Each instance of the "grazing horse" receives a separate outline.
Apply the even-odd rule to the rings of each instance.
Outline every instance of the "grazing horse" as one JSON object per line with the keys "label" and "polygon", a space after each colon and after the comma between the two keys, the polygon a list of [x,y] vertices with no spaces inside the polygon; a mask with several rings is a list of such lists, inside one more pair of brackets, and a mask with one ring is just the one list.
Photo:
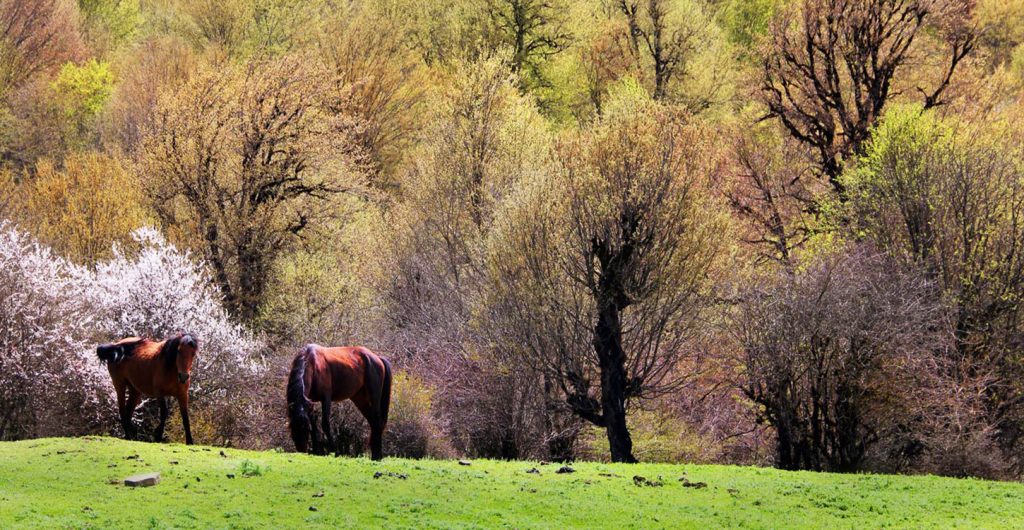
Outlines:
{"label": "grazing horse", "polygon": [[287,388],[287,397],[290,431],[298,451],[305,452],[312,433],[313,452],[320,453],[320,439],[315,423],[311,418],[313,401],[321,403],[322,429],[327,441],[326,451],[334,450],[334,442],[330,428],[330,415],[331,403],[351,399],[371,427],[370,447],[372,460],[382,459],[382,437],[387,420],[391,393],[392,371],[390,362],[363,347],[326,347],[310,344],[295,356],[292,362]]}
{"label": "grazing horse", "polygon": [[171,396],[177,399],[182,419],[187,444],[193,444],[188,415],[188,394],[191,368],[198,349],[198,343],[191,334],[182,333],[172,338],[157,342],[147,338],[129,337],[113,343],[98,346],[97,353],[100,360],[106,363],[117,394],[120,417],[127,438],[133,437],[134,430],[131,418],[143,395],[156,398],[160,408],[160,421],[154,436],[157,441],[162,441],[168,410],[166,397]]}

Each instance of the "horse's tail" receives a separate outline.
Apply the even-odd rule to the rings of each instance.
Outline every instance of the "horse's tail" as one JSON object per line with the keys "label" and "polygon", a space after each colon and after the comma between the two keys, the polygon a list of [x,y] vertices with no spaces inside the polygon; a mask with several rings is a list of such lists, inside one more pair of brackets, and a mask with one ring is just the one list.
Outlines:
{"label": "horse's tail", "polygon": [[313,353],[312,347],[308,346],[294,357],[289,375],[289,379],[287,387],[287,399],[290,431],[297,450],[306,453],[312,429],[312,425],[309,413],[311,404],[306,396],[307,391],[305,381],[305,374],[310,357]]}
{"label": "horse's tail", "polygon": [[97,357],[103,362],[110,364],[116,363],[132,355],[133,351],[142,341],[142,339],[125,339],[117,343],[100,344],[97,348]]}
{"label": "horse's tail", "polygon": [[121,350],[119,346],[111,344],[104,344],[97,347],[97,357],[103,362],[112,363],[117,361]]}
{"label": "horse's tail", "polygon": [[382,386],[380,405],[380,413],[383,426],[387,424],[390,403],[392,382],[392,367],[390,362],[384,357],[380,357],[384,367],[384,374]]}
{"label": "horse's tail", "polygon": [[[369,392],[372,407],[377,411],[382,427],[386,422],[390,402],[391,372],[390,363],[383,358],[365,349],[362,349],[366,382]],[[383,371],[378,371],[374,358],[379,359],[383,367]]]}

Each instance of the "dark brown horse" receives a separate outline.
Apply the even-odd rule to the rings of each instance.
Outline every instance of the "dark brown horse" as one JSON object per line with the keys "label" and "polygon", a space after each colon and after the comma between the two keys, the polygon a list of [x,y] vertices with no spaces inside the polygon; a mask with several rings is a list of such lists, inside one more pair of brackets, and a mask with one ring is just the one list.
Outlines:
{"label": "dark brown horse", "polygon": [[289,423],[292,437],[298,451],[307,452],[311,433],[314,453],[321,453],[321,443],[315,423],[311,418],[313,401],[321,403],[322,429],[328,444],[323,452],[334,450],[334,443],[330,427],[330,415],[331,403],[351,399],[370,425],[371,431],[370,445],[372,458],[379,461],[382,457],[382,437],[387,420],[391,394],[392,372],[390,362],[363,347],[326,347],[310,344],[294,357],[290,371],[287,392]]}
{"label": "dark brown horse", "polygon": [[147,396],[157,399],[160,409],[160,421],[154,435],[156,441],[162,441],[168,411],[166,396],[174,397],[178,401],[187,444],[193,444],[188,415],[188,396],[191,368],[198,349],[198,343],[193,336],[183,333],[172,338],[159,342],[144,338],[133,337],[125,338],[113,343],[100,345],[97,349],[98,358],[106,363],[117,394],[120,418],[127,438],[135,437],[132,416],[142,397]]}

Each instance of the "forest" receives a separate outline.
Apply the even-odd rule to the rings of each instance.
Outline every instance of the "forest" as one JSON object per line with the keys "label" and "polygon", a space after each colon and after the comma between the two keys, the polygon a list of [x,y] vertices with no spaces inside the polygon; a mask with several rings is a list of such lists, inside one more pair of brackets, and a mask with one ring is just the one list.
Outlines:
{"label": "forest", "polygon": [[[306,344],[367,346],[395,364],[394,392],[383,452],[402,457],[729,463],[815,471],[914,473],[1020,479],[1024,464],[1024,0],[0,0],[0,440],[121,433],[111,379],[96,358],[96,345],[128,336],[163,337],[186,330],[200,342],[191,391],[191,429],[199,443],[249,449],[294,448],[286,430],[285,380],[291,358]],[[366,452],[367,427],[353,406],[334,407],[334,436],[346,455]],[[148,400],[137,421],[155,426],[158,405]],[[181,440],[181,421],[172,413],[168,436]]]}

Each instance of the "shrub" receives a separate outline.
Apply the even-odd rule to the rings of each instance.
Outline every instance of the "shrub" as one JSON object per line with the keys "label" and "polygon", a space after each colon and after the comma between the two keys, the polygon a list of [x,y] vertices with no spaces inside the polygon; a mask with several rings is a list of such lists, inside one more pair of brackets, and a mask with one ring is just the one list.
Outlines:
{"label": "shrub", "polygon": [[86,271],[73,265],[19,231],[9,221],[0,221],[0,440],[45,436],[82,434],[101,429],[114,418],[111,391],[105,370],[94,360],[90,341],[93,325],[81,279],[87,277]]}
{"label": "shrub", "polygon": [[777,465],[782,468],[845,471],[862,469],[867,451],[875,444],[892,436],[914,419],[917,403],[923,400],[934,381],[926,381],[923,372],[933,365],[949,329],[934,284],[913,270],[900,267],[879,253],[863,248],[817,260],[800,272],[787,271],[746,293],[735,322],[744,368],[742,388],[750,399],[762,406],[763,419],[776,429]]}
{"label": "shrub", "polygon": [[65,257],[80,264],[91,264],[101,259],[110,259],[114,242],[126,243],[131,241],[131,232],[144,224],[149,216],[149,211],[143,206],[144,198],[140,183],[128,170],[120,159],[96,153],[72,154],[65,159],[62,168],[47,159],[36,164],[36,177],[11,190],[18,198],[13,205],[20,223],[34,235]]}
{"label": "shrub", "polygon": [[[97,341],[132,335],[162,338],[185,329],[199,337],[200,349],[191,390],[199,439],[232,444],[251,433],[252,418],[262,411],[255,399],[257,383],[263,379],[262,343],[242,327],[232,322],[219,304],[219,293],[200,266],[149,227],[134,232],[135,249],[130,252],[115,247],[113,259],[99,264],[94,272],[74,265],[3,221],[0,228],[0,439],[81,434],[111,430],[116,419],[109,376],[94,354]],[[143,408],[143,423],[152,423],[156,408],[153,402]]]}
{"label": "shrub", "polygon": [[[433,409],[434,388],[416,376],[406,371],[396,370],[394,374],[388,424],[385,431],[383,443],[385,455],[405,458],[444,457],[451,456],[453,452],[447,443]],[[369,428],[364,418],[350,402],[333,405],[331,425],[335,442],[340,453],[352,456],[360,455],[368,449]]]}
{"label": "shrub", "polygon": [[436,389],[412,373],[405,371],[395,371],[392,387],[392,399],[388,425],[384,438],[385,454],[409,458],[438,457],[451,456],[452,450],[445,439],[434,410],[434,405]]}

